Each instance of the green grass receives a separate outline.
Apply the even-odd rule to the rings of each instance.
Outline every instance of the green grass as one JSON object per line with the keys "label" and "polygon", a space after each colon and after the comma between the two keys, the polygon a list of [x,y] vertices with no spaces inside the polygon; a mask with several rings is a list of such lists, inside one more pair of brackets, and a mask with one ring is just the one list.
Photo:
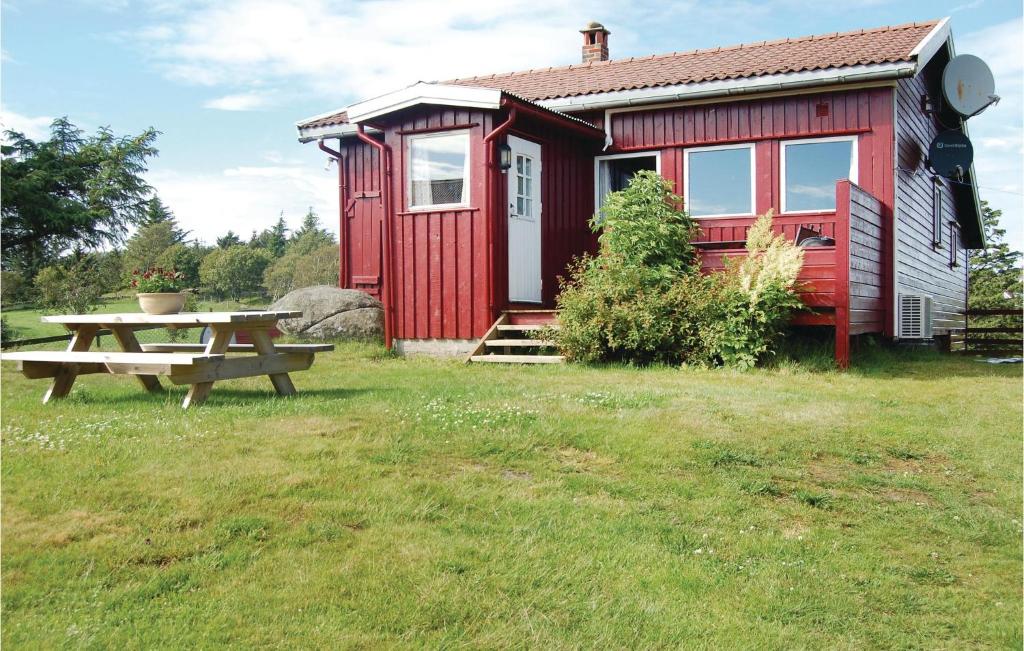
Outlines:
{"label": "green grass", "polygon": [[866,352],[849,373],[807,372],[791,362],[748,374],[660,368],[502,367],[392,358],[373,346],[344,345],[295,378],[300,396],[276,400],[266,379],[222,383],[200,409],[181,411],[182,388],[148,397],[127,378],[85,376],[63,404],[38,405],[45,382],[27,381],[5,364],[2,389],[2,642],[12,648],[205,648],[222,645],[298,648],[456,647],[493,648],[1021,648],[1021,369],[923,353]]}

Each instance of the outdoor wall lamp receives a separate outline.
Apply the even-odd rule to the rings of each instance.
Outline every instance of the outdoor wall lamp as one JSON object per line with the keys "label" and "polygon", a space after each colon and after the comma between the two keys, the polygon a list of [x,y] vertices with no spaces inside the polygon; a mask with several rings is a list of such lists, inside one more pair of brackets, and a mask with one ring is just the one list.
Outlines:
{"label": "outdoor wall lamp", "polygon": [[498,146],[499,152],[499,168],[502,173],[506,173],[512,166],[512,149],[510,145],[506,144],[502,144]]}

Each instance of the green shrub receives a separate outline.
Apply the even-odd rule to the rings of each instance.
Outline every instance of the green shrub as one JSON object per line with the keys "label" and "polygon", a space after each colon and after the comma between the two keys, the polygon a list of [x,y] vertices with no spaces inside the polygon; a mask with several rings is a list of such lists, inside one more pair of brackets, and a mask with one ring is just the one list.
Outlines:
{"label": "green shrub", "polygon": [[778,340],[795,310],[803,306],[796,292],[797,278],[803,263],[803,250],[772,230],[772,212],[758,217],[748,233],[745,256],[726,261],[726,270],[711,277],[719,287],[718,294],[722,311],[716,349],[713,353],[724,365],[743,369],[753,367],[766,356],[773,353]]}
{"label": "green shrub", "polygon": [[626,189],[609,194],[600,212],[591,222],[592,229],[600,232],[599,241],[602,256],[615,257],[625,266],[642,270],[651,282],[669,281],[681,274],[695,271],[698,260],[691,240],[699,230],[696,224],[681,208],[682,198],[672,193],[672,184],[654,172],[645,170],[637,173]]}
{"label": "green shrub", "polygon": [[106,290],[103,271],[89,255],[64,263],[43,268],[35,277],[34,282],[41,305],[48,309],[73,313],[85,313],[95,308]]}
{"label": "green shrub", "polygon": [[211,249],[198,245],[189,245],[178,243],[172,245],[163,251],[156,259],[156,267],[171,268],[178,270],[183,274],[185,287],[194,288],[200,285],[199,269],[204,258]]}
{"label": "green shrub", "polygon": [[263,285],[272,298],[276,299],[295,289],[317,285],[337,285],[340,263],[337,244],[323,244],[308,253],[303,253],[301,249],[289,249],[286,255],[272,263],[264,272]]}
{"label": "green shrub", "polygon": [[24,275],[17,271],[0,271],[0,302],[5,306],[24,300],[30,289],[30,285],[26,283]]}
{"label": "green shrub", "polygon": [[549,333],[567,358],[585,362],[605,361],[681,363],[749,368],[770,354],[793,310],[801,304],[795,292],[796,278],[802,264],[802,251],[780,236],[773,235],[771,213],[761,216],[750,229],[746,254],[729,262],[724,272],[703,276],[699,273],[699,261],[690,241],[697,227],[678,207],[680,198],[672,194],[670,183],[651,172],[639,172],[626,190],[609,195],[595,228],[603,228],[599,255],[582,257],[571,265],[558,299],[560,329]]}
{"label": "green shrub", "polygon": [[237,299],[248,293],[258,291],[261,287],[264,271],[272,260],[272,255],[264,249],[256,249],[243,245],[234,245],[227,248],[213,250],[204,258],[200,266],[200,280],[204,286],[219,296],[227,296]]}

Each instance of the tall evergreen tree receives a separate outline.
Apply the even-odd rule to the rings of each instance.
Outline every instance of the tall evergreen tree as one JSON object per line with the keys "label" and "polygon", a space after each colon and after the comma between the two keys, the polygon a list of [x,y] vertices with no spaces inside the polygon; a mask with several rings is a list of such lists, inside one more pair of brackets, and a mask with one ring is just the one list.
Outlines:
{"label": "tall evergreen tree", "polygon": [[303,255],[308,254],[325,244],[335,244],[335,239],[331,232],[321,227],[319,219],[314,210],[310,207],[303,220],[301,227],[295,231],[289,240],[288,247],[288,252]]}
{"label": "tall evergreen tree", "polygon": [[242,244],[241,239],[230,229],[225,235],[216,239],[216,244],[218,248],[225,249]]}
{"label": "tall evergreen tree", "polygon": [[1020,308],[1022,304],[1022,253],[1012,249],[1005,240],[1006,230],[998,225],[1002,214],[1000,210],[992,209],[987,202],[982,201],[983,225],[988,245],[987,248],[972,251],[969,258],[969,307],[977,309]]}
{"label": "tall evergreen tree", "polygon": [[141,176],[147,169],[147,160],[157,154],[154,144],[158,132],[150,128],[135,136],[117,136],[107,127],[100,128],[95,135],[87,136],[63,116],[51,123],[49,140],[35,142],[19,132],[6,131],[7,143],[0,148],[3,155],[0,178],[3,189],[2,223],[0,233],[3,242],[2,261],[4,269],[18,269],[30,276],[69,249],[77,246],[89,249],[120,244],[132,226],[143,223],[152,189]]}

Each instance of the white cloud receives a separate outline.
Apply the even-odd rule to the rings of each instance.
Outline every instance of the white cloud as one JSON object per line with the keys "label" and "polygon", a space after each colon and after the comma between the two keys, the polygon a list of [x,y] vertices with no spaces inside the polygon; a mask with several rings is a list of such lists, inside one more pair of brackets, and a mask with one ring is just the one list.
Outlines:
{"label": "white cloud", "polygon": [[250,111],[264,108],[269,105],[270,100],[267,94],[252,92],[224,96],[210,100],[203,104],[204,108],[228,111]]}
{"label": "white cloud", "polygon": [[326,172],[304,164],[288,165],[237,167],[223,170],[219,175],[163,170],[151,171],[146,177],[167,206],[173,211],[182,227],[191,231],[193,236],[210,243],[231,229],[245,239],[254,230],[261,230],[270,226],[282,212],[290,227],[297,228],[308,208],[312,207],[320,217],[322,225],[337,233],[337,178],[335,169]]}
{"label": "white cloud", "polygon": [[1007,238],[1017,250],[1024,249],[1024,45],[1021,38],[1024,31],[1024,24],[1021,17],[965,35],[957,41],[957,52],[975,54],[987,62],[994,74],[997,94],[1001,96],[1001,102],[970,120],[967,127],[975,144],[975,163],[981,195],[992,207],[1003,210],[1002,224],[1007,230]]}
{"label": "white cloud", "polygon": [[601,6],[612,7],[611,0],[598,0],[582,9],[569,0],[527,0],[517,3],[481,3],[476,0],[450,0],[442,4],[404,0],[374,0],[356,3],[337,0],[228,0],[220,2],[198,2],[153,13],[155,24],[146,29],[149,38],[139,41],[141,47],[169,77],[205,85],[302,87],[330,101],[341,103],[402,87],[416,81],[477,74],[578,61],[580,41],[576,32],[587,19],[582,11],[601,13]]}
{"label": "white cloud", "polygon": [[54,118],[49,116],[26,116],[4,108],[0,108],[0,131],[12,130],[21,132],[30,139],[37,140],[46,139],[49,135],[49,128]]}

